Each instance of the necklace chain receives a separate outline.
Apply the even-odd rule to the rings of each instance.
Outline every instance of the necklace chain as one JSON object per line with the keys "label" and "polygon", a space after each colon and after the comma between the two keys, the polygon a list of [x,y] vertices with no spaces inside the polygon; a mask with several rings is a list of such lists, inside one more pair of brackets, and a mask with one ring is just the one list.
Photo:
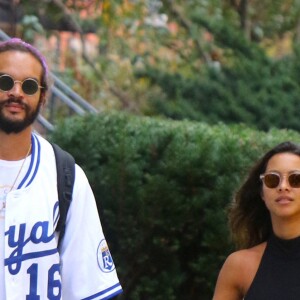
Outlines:
{"label": "necklace chain", "polygon": [[[25,162],[30,153],[32,147],[31,143],[30,145],[25,157],[24,157],[21,167],[20,167],[18,172],[11,187],[9,191],[10,193],[13,190],[16,183],[20,175],[24,165],[25,165]],[[4,199],[2,203],[2,207],[0,209],[0,219],[2,219],[4,218],[3,215],[4,212],[6,207],[6,200]]]}
{"label": "necklace chain", "polygon": [[12,191],[17,181],[22,170],[26,160],[30,153],[32,146],[30,142],[30,145],[25,157],[24,158],[24,159],[20,168],[9,191],[10,192]]}

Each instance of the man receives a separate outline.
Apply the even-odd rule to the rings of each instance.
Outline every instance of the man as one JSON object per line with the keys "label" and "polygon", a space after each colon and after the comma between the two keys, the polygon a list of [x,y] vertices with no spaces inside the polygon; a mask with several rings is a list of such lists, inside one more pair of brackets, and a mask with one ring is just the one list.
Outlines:
{"label": "man", "polygon": [[0,300],[27,299],[25,300],[54,299],[74,300],[79,299],[110,299],[122,291],[102,230],[94,197],[87,179],[82,169],[76,164],[75,169],[75,181],[73,191],[73,197],[67,217],[65,235],[58,250],[58,235],[55,231],[59,215],[55,156],[51,144],[33,132],[31,126],[38,114],[40,107],[45,103],[48,86],[47,79],[48,69],[44,59],[35,48],[19,39],[14,38],[0,44],[0,265]]}

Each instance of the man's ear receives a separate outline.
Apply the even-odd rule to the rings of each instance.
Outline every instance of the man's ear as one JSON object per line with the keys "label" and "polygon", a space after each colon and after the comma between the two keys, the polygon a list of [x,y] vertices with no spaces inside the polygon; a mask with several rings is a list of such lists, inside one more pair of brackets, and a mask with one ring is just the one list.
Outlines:
{"label": "man's ear", "polygon": [[43,106],[45,105],[46,101],[46,95],[43,91],[40,96],[40,105]]}

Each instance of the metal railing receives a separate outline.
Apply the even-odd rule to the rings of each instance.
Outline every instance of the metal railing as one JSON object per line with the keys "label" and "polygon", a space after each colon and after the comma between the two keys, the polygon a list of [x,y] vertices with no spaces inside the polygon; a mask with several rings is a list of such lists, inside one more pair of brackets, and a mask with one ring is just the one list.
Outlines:
{"label": "metal railing", "polygon": [[[83,115],[87,113],[98,113],[97,109],[75,92],[52,72],[50,72],[50,76],[51,76],[54,82],[51,88],[50,92],[50,96],[48,100],[49,113],[47,118],[40,113],[37,118],[37,122],[43,127],[46,132],[52,132],[55,128],[55,117],[56,111],[59,106],[56,100],[58,99],[61,103],[67,107],[71,114]],[[10,39],[10,38],[4,31],[0,29],[0,40],[4,41]]]}

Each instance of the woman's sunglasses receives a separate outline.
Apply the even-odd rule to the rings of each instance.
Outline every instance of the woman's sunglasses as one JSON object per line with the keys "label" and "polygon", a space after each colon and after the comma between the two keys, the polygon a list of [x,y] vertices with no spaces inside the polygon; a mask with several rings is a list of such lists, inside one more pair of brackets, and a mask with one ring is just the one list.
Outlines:
{"label": "woman's sunglasses", "polygon": [[30,96],[35,94],[39,89],[44,88],[38,84],[37,80],[36,80],[32,78],[28,78],[23,81],[14,80],[10,75],[4,74],[0,76],[0,90],[6,92],[10,91],[14,87],[15,83],[20,83],[22,88],[22,90],[25,94]]}
{"label": "woman's sunglasses", "polygon": [[[260,175],[260,179],[262,180],[266,187],[271,188],[277,188],[280,184],[284,176],[283,176],[278,173],[274,172],[269,172],[271,173],[267,173]],[[289,174],[288,175],[288,182],[291,188],[300,188],[300,171],[295,171]]]}

